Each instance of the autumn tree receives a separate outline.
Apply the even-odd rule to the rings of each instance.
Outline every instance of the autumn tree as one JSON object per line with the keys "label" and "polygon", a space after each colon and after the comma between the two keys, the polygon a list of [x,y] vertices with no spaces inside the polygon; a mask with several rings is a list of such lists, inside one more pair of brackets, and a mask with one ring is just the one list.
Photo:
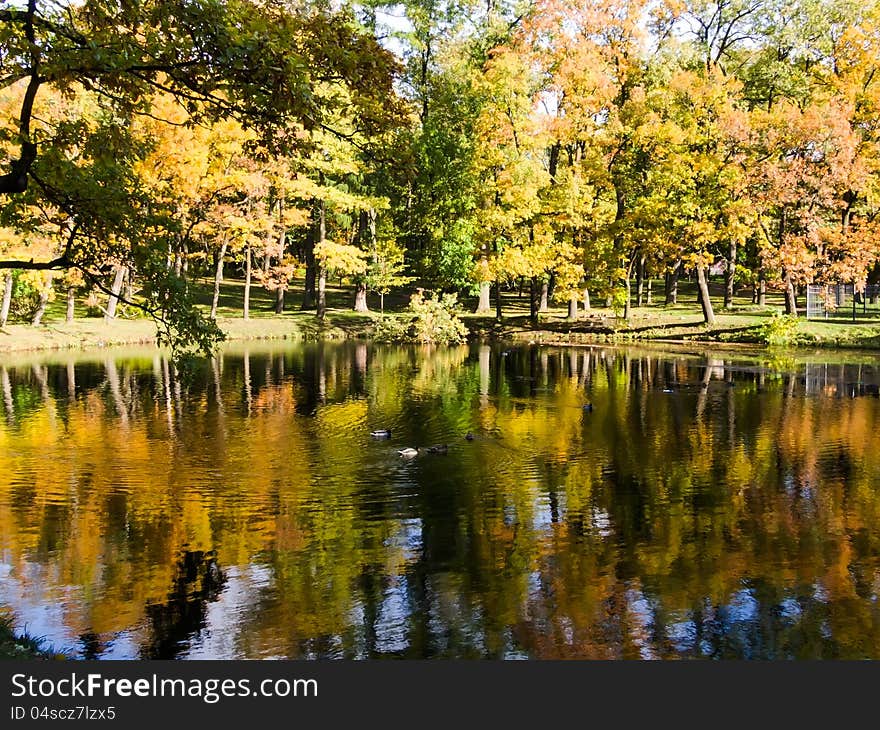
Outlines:
{"label": "autumn tree", "polygon": [[[391,54],[355,25],[347,11],[331,12],[314,8],[262,5],[243,0],[192,4],[150,2],[132,6],[100,0],[44,5],[31,0],[24,6],[4,4],[0,9],[4,92],[15,98],[18,112],[1,132],[7,172],[0,176],[0,192],[8,196],[12,206],[41,201],[62,208],[78,223],[77,234],[54,258],[3,260],[0,267],[44,270],[101,268],[106,260],[104,247],[82,244],[113,239],[118,260],[138,270],[145,307],[160,320],[162,337],[180,345],[208,348],[219,335],[201,316],[179,280],[167,266],[167,236],[145,212],[150,205],[134,183],[131,167],[145,151],[129,125],[136,117],[151,114],[154,94],[160,90],[176,99],[196,123],[233,120],[252,128],[257,144],[274,151],[297,144],[287,130],[294,121],[312,130],[323,126],[334,101],[310,92],[315,84],[328,80],[347,86],[359,129],[368,132],[386,127],[400,117],[392,82],[397,65]],[[64,124],[42,125],[34,112],[43,96],[54,91],[70,97],[89,96],[97,111],[89,124],[71,114]]]}

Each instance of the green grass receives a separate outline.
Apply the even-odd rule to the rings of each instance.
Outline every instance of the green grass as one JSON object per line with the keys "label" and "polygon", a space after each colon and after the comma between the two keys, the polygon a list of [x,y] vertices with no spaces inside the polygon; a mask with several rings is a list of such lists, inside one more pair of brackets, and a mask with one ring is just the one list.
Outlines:
{"label": "green grass", "polygon": [[62,659],[69,658],[65,654],[58,652],[48,645],[43,638],[31,636],[26,630],[19,632],[15,632],[12,616],[7,613],[0,613],[0,660],[31,659]]}
{"label": "green grass", "polygon": [[[711,287],[717,322],[707,328],[696,300],[696,284],[681,280],[677,305],[664,306],[661,281],[654,281],[654,302],[649,306],[633,307],[628,321],[600,305],[586,314],[581,310],[578,322],[567,321],[567,304],[553,302],[548,312],[540,314],[537,327],[530,322],[528,292],[508,291],[502,292],[503,320],[499,322],[491,316],[473,314],[477,298],[468,296],[462,301],[464,322],[476,336],[522,339],[548,343],[623,342],[654,340],[665,342],[708,342],[738,344],[760,344],[762,326],[783,307],[782,293],[768,292],[766,308],[752,305],[750,289],[739,291],[730,309],[723,309],[721,282],[712,282]],[[370,314],[352,312],[353,289],[336,281],[327,282],[327,320],[320,324],[312,311],[300,311],[302,281],[286,294],[284,314],[276,316],[274,294],[256,285],[251,288],[250,320],[242,319],[243,281],[229,277],[222,283],[218,309],[218,323],[231,340],[286,339],[334,339],[369,336],[379,305],[379,295],[369,294]],[[155,342],[155,325],[146,317],[121,318],[106,324],[101,317],[87,317],[82,303],[78,301],[75,322],[65,323],[65,297],[59,296],[49,307],[40,328],[15,321],[0,331],[0,352],[51,349],[90,348],[124,344],[149,344]],[[880,309],[876,319],[813,321],[799,319],[794,346],[880,349]],[[204,277],[191,283],[198,304],[207,314],[212,298],[212,281]],[[392,292],[385,297],[386,313],[399,313],[406,307],[412,288]]]}

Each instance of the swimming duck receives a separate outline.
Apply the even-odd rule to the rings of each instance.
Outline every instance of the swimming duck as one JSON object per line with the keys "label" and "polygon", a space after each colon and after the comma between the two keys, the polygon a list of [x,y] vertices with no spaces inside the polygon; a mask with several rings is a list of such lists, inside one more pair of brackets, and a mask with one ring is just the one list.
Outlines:
{"label": "swimming duck", "polygon": [[371,437],[376,438],[391,438],[391,431],[387,429],[381,429],[379,430],[371,431],[370,433]]}
{"label": "swimming duck", "polygon": [[414,457],[419,454],[419,450],[420,449],[416,448],[409,447],[401,450],[398,450],[398,454],[402,457],[406,458],[410,458]]}
{"label": "swimming duck", "polygon": [[446,454],[448,451],[448,445],[444,444],[440,445],[435,445],[427,448],[428,453],[437,454]]}

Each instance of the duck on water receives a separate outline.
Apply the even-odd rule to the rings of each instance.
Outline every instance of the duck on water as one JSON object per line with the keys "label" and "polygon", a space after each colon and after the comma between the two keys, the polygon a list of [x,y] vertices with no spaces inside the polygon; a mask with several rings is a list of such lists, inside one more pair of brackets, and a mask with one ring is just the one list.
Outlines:
{"label": "duck on water", "polygon": [[422,448],[417,448],[409,447],[396,451],[402,458],[412,458],[423,452],[431,454],[444,454],[448,453],[448,445],[443,444]]}

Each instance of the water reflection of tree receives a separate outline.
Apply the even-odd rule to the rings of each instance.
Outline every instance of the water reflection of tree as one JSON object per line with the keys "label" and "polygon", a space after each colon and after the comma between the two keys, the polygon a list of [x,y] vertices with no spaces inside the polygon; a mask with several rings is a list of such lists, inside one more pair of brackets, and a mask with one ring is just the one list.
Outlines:
{"label": "water reflection of tree", "polygon": [[[255,566],[271,577],[252,592],[234,627],[236,650],[247,656],[690,656],[880,656],[878,537],[880,438],[874,427],[879,407],[868,382],[852,365],[801,374],[748,362],[603,349],[479,348],[419,349],[350,343],[228,354],[184,381],[164,359],[132,358],[70,367],[70,363],[0,367],[3,419],[0,429],[0,537],[19,576],[30,561],[52,568],[46,586],[32,586],[49,602],[78,589],[83,599],[69,603],[64,621],[97,654],[115,632],[147,622],[154,628],[143,655],[173,655],[203,626],[211,590],[181,555],[214,554],[223,566]],[[452,442],[448,456],[397,460],[398,437],[410,445]],[[371,442],[366,433],[376,427],[394,427],[394,443]]]}
{"label": "water reflection of tree", "polygon": [[200,551],[185,551],[177,562],[175,581],[164,602],[146,605],[146,614],[149,630],[149,639],[141,649],[141,659],[175,659],[190,646],[190,642],[199,635],[206,625],[207,604],[218,598],[225,585],[225,578],[214,556]]}

